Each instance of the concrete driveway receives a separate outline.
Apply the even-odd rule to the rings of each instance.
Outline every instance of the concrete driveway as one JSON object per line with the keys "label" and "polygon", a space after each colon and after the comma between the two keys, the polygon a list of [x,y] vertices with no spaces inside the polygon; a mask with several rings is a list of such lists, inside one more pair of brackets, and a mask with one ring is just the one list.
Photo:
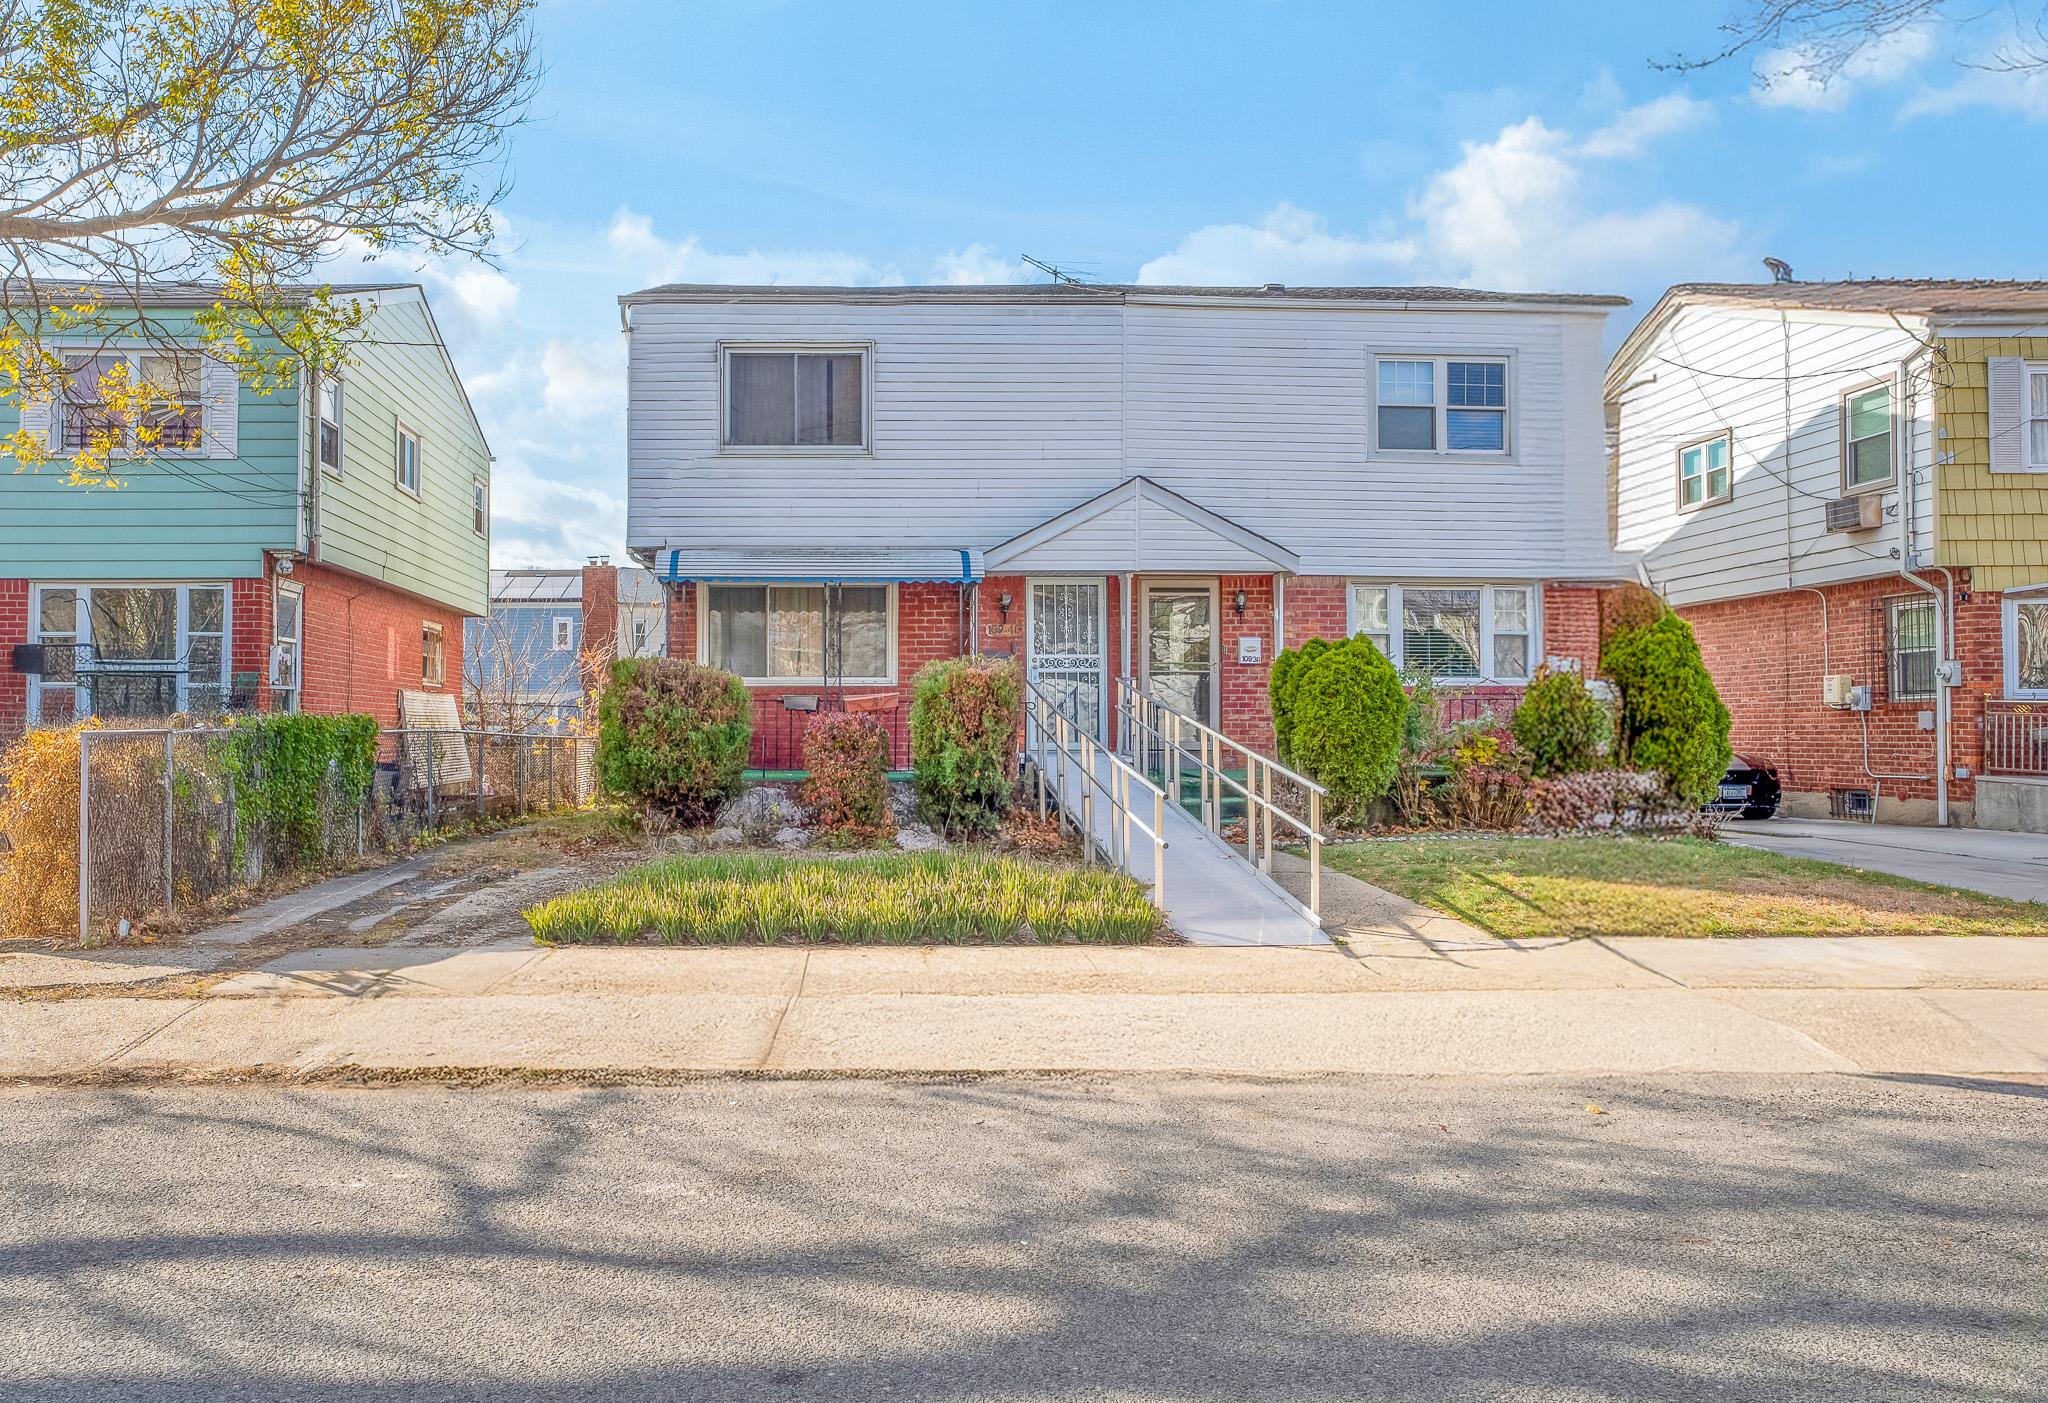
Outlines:
{"label": "concrete driveway", "polygon": [[1722,830],[1726,838],[1788,855],[1814,858],[2012,899],[2048,902],[2048,836],[1981,830],[1780,818],[1757,822],[1735,821]]}

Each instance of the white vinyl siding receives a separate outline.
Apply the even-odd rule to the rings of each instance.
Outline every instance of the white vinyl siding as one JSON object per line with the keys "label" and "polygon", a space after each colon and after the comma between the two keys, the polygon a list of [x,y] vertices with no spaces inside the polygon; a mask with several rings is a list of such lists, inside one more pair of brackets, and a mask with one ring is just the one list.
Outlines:
{"label": "white vinyl siding", "polygon": [[1533,671],[1540,632],[1536,587],[1524,584],[1360,583],[1349,588],[1349,632],[1367,636],[1398,669],[1452,683],[1523,683]]}
{"label": "white vinyl siding", "polygon": [[[734,548],[993,547],[1140,474],[1299,555],[1301,575],[1393,574],[1398,578],[1609,577],[1621,571],[1607,542],[1607,495],[1599,402],[1602,318],[1565,311],[1235,307],[1199,303],[753,302],[741,298],[630,307],[628,544],[639,549],[711,541]],[[816,452],[723,448],[720,346],[868,344],[870,462],[858,474]],[[1450,361],[1507,361],[1511,454],[1457,456],[1454,474],[1372,452],[1375,357],[1413,346]]]}
{"label": "white vinyl siding", "polygon": [[[1844,397],[1871,389],[1875,377],[1917,350],[1921,337],[1880,317],[1781,318],[1745,308],[1684,307],[1653,341],[1618,399],[1614,513],[1617,547],[1642,559],[1651,585],[1678,606],[1894,573],[1901,526],[1900,478],[1874,489],[1885,508],[1884,524],[1872,532],[1826,532],[1826,504],[1843,496]],[[1924,358],[1913,366],[1911,422],[1903,395],[1894,394],[1896,457],[1910,466],[1912,549],[1932,557],[1933,387]],[[1708,510],[1685,511],[1674,488],[1674,450],[1725,434],[1729,442],[1731,499]]]}

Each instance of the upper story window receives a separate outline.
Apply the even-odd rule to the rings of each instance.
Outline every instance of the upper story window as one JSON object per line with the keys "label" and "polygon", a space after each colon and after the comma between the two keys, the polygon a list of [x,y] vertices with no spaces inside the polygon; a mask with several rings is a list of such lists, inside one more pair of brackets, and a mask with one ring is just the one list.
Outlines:
{"label": "upper story window", "polygon": [[2029,364],[2027,368],[2028,396],[2025,459],[2027,467],[2034,471],[2048,471],[2048,365]]}
{"label": "upper story window", "polygon": [[203,446],[204,414],[201,391],[201,357],[197,351],[117,350],[66,354],[62,414],[62,448],[81,449],[101,444],[154,451],[190,452]]}
{"label": "upper story window", "polygon": [[1429,585],[1355,584],[1350,588],[1350,632],[1367,636],[1398,669],[1449,682],[1523,682],[1530,677],[1537,636],[1533,587],[1525,585]]}
{"label": "upper story window", "polygon": [[859,450],[867,447],[865,352],[856,348],[783,349],[779,348],[727,348],[724,353],[724,422],[722,442],[726,447]]}
{"label": "upper story window", "polygon": [[1894,476],[1891,397],[1890,386],[1880,385],[1843,395],[1841,408],[1842,430],[1842,469],[1844,490],[1852,492],[1890,484]]}
{"label": "upper story window", "polygon": [[1504,358],[1439,358],[1384,356],[1377,359],[1375,370],[1374,446],[1378,452],[1401,453],[1504,454],[1508,447],[1508,361]]}
{"label": "upper story window", "polygon": [[421,441],[419,434],[401,423],[396,429],[395,480],[400,488],[415,496],[419,496],[422,490]]}
{"label": "upper story window", "polygon": [[489,522],[487,485],[481,477],[473,478],[473,532],[479,536],[487,535]]}
{"label": "upper story window", "polygon": [[552,650],[558,652],[571,650],[574,643],[574,620],[566,616],[557,616],[552,619],[552,633],[551,642]]}
{"label": "upper story window", "polygon": [[1711,439],[1679,449],[1678,503],[1681,511],[1728,501],[1732,498],[1731,455],[1731,436],[1725,432]]}
{"label": "upper story window", "polygon": [[343,386],[339,378],[329,375],[320,378],[318,392],[317,457],[322,467],[338,475],[342,472],[342,442]]}

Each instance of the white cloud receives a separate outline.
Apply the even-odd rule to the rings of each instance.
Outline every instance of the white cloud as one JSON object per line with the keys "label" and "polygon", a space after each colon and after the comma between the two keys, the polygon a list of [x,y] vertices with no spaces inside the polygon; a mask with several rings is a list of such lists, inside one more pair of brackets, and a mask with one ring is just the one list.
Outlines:
{"label": "white cloud", "polygon": [[1207,226],[1186,236],[1174,250],[1144,263],[1136,277],[1141,284],[1201,284],[1246,286],[1272,282],[1297,283],[1366,284],[1398,277],[1414,264],[1418,250],[1406,240],[1363,238],[1331,231],[1321,215],[1282,202],[1255,225],[1233,224]]}
{"label": "white cloud", "polygon": [[606,235],[607,248],[617,262],[635,270],[632,280],[639,285],[679,282],[742,284],[839,285],[901,284],[905,279],[892,265],[878,264],[863,256],[834,250],[750,250],[732,255],[707,250],[694,233],[672,241],[657,235],[650,218],[623,207],[613,218]]}
{"label": "white cloud", "polygon": [[1142,265],[1139,282],[1245,285],[1274,281],[1295,284],[1443,283],[1529,291],[1567,289],[1646,289],[1684,274],[1708,276],[1734,272],[1737,227],[1695,206],[1672,201],[1607,207],[1587,189],[1586,160],[1638,153],[1653,138],[1686,129],[1703,119],[1689,98],[1681,103],[1655,102],[1630,110],[1583,142],[1533,116],[1503,128],[1492,141],[1466,143],[1459,160],[1428,179],[1397,222],[1368,236],[1333,230],[1324,216],[1284,203],[1255,224],[1211,225],[1188,235],[1171,251]]}
{"label": "white cloud", "polygon": [[1935,49],[1931,31],[1910,27],[1888,34],[1861,47],[1830,74],[1824,52],[1807,45],[1776,49],[1761,55],[1754,66],[1757,101],[1765,105],[1813,111],[1836,111],[1844,107],[1860,88],[1896,83],[1920,67]]}
{"label": "white cloud", "polygon": [[933,262],[927,281],[935,285],[993,285],[1029,281],[1034,271],[1020,260],[1005,260],[990,244],[974,243],[965,248],[943,254]]}
{"label": "white cloud", "polygon": [[1905,104],[1900,114],[1903,119],[1945,114],[1967,109],[1980,108],[2013,113],[2031,121],[2048,120],[2048,72],[2038,69],[2010,71],[1997,68],[1995,55],[1980,62],[1993,66],[1964,68],[1955,82],[1943,87],[1924,89]]}
{"label": "white cloud", "polygon": [[603,342],[579,338],[551,338],[542,353],[541,370],[544,377],[543,403],[550,414],[577,420],[623,413],[626,406],[626,362],[624,337],[616,334]]}
{"label": "white cloud", "polygon": [[1589,135],[1579,148],[1582,155],[1597,159],[1619,159],[1637,156],[1652,142],[1702,125],[1713,116],[1711,103],[1674,92],[1621,112],[1612,122]]}

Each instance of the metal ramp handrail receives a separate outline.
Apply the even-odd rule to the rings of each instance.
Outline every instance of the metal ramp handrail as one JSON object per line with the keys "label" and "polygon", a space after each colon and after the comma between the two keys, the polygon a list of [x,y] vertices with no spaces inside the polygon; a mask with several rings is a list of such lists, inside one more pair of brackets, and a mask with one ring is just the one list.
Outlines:
{"label": "metal ramp handrail", "polygon": [[[1034,769],[1039,819],[1049,817],[1048,780],[1061,825],[1073,824],[1082,837],[1087,860],[1092,866],[1098,852],[1113,867],[1137,879],[1133,830],[1148,840],[1152,851],[1151,900],[1164,908],[1166,792],[1078,725],[1032,680],[1025,680],[1025,757]],[[1095,808],[1098,793],[1110,807],[1106,835],[1096,832]],[[1150,822],[1135,810],[1149,798]],[[1075,796],[1069,783],[1078,780],[1079,792]]]}
{"label": "metal ramp handrail", "polygon": [[[1326,787],[1158,700],[1127,676],[1115,679],[1118,744],[1129,763],[1143,757],[1138,745],[1139,735],[1149,736],[1160,755],[1161,773],[1172,804],[1181,803],[1181,758],[1194,759],[1200,784],[1199,814],[1202,827],[1220,840],[1225,785],[1245,799],[1244,859],[1270,880],[1276,820],[1301,834],[1308,850],[1309,896],[1303,910],[1320,925],[1323,803],[1328,794]],[[1275,774],[1307,792],[1307,818],[1291,813],[1273,800],[1272,789]],[[1223,762],[1227,752],[1234,752],[1245,760],[1245,779],[1241,783],[1225,770]]]}

